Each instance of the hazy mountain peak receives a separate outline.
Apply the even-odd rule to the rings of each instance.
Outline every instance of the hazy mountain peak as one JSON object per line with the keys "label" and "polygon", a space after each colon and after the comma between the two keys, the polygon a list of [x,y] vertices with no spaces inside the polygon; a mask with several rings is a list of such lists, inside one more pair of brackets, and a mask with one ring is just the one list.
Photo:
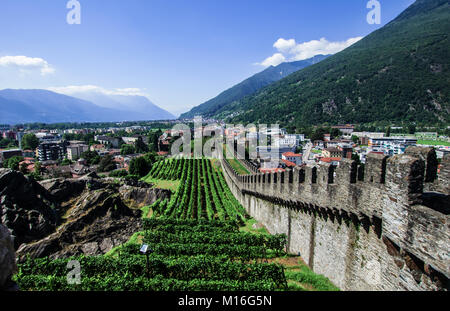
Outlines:
{"label": "hazy mountain peak", "polygon": [[142,96],[128,96],[114,95],[113,97],[96,95],[94,100],[89,100],[89,96],[83,96],[83,98],[79,98],[58,93],[47,90],[33,89],[29,90],[13,89],[0,90],[0,123],[12,124],[38,122],[50,123],[63,122],[95,122],[118,121],[130,121],[159,120],[176,119],[173,115],[151,103],[148,99]]}

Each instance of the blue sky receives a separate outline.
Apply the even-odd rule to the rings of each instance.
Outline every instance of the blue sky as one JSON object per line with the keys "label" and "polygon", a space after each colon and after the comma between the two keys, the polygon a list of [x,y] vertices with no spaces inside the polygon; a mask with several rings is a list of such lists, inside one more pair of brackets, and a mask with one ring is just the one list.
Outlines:
{"label": "blue sky", "polygon": [[222,91],[264,69],[264,65],[303,58],[323,47],[344,46],[349,39],[363,37],[386,24],[414,2],[413,0],[381,0],[381,25],[369,25],[366,20],[368,0],[291,0],[183,0],[79,0],[81,7],[81,25],[69,25],[66,21],[68,0],[2,0],[0,4],[0,88],[55,88],[66,93],[69,85],[115,93],[145,94],[157,105],[177,115],[217,95]]}

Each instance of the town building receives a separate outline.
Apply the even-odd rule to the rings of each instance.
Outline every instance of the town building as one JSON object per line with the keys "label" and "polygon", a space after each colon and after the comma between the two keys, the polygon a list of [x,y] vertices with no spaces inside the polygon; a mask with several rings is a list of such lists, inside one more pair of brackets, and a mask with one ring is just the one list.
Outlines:
{"label": "town building", "polygon": [[283,153],[290,152],[294,153],[296,151],[296,147],[294,146],[286,146],[282,147],[270,146],[258,146],[256,147],[257,155],[260,159],[266,159],[270,158],[275,159],[280,159]]}
{"label": "town building", "polygon": [[339,149],[334,147],[329,147],[331,148],[327,148],[322,151],[322,156],[325,158],[331,158],[342,157],[342,150]]}
{"label": "town building", "polygon": [[70,167],[71,171],[70,169],[73,178],[79,178],[85,175],[90,173],[91,171],[85,159],[79,159],[75,165],[71,166]]}
{"label": "town building", "polygon": [[9,130],[4,132],[3,131],[2,137],[5,139],[9,139],[16,140],[16,135],[18,134],[14,131]]}
{"label": "town building", "polygon": [[354,132],[353,131],[352,136],[357,136],[359,138],[363,137],[372,138],[383,138],[385,137],[385,133],[377,132]]}
{"label": "town building", "polygon": [[332,126],[333,129],[338,129],[345,135],[351,135],[353,132],[355,127],[352,125],[348,125],[348,124],[346,125],[342,125]]}
{"label": "town building", "polygon": [[0,148],[0,162],[4,162],[4,161],[9,159],[15,156],[23,156],[22,150],[18,149],[1,150]]}
{"label": "town building", "polygon": [[443,159],[446,155],[450,154],[450,147],[444,147],[446,148],[441,148],[436,150],[436,155],[438,159]]}
{"label": "town building", "polygon": [[52,142],[59,141],[61,140],[61,136],[57,135],[58,134],[53,134],[45,132],[40,132],[35,134],[35,135],[39,140],[41,142]]}
{"label": "town building", "polygon": [[343,158],[352,159],[353,149],[352,145],[348,144],[342,144],[338,146],[337,149],[341,150],[341,154]]}
{"label": "town building", "polygon": [[387,155],[394,155],[403,154],[407,147],[417,145],[417,137],[385,137],[383,138],[369,138],[369,149],[372,151],[384,152]]}
{"label": "town building", "polygon": [[89,146],[84,144],[74,144],[76,145],[71,145],[67,146],[67,157],[68,159],[73,161],[79,159],[83,153],[89,151]]}
{"label": "town building", "polygon": [[302,163],[302,156],[301,154],[297,154],[292,152],[287,152],[282,154],[282,159],[293,163],[296,165],[301,165]]}
{"label": "town building", "polygon": [[65,143],[51,142],[44,142],[39,145],[37,153],[38,154],[38,158],[40,162],[47,161],[54,161],[63,160],[67,151]]}
{"label": "town building", "polygon": [[415,135],[418,139],[431,140],[436,140],[438,137],[438,133],[436,132],[416,132]]}
{"label": "town building", "polygon": [[325,163],[330,163],[331,165],[338,166],[340,162],[343,159],[339,157],[324,157],[320,159],[320,162]]}
{"label": "town building", "polygon": [[122,140],[127,144],[134,144],[141,138],[144,143],[148,144],[148,137],[146,136],[139,135],[135,135],[131,137],[122,137]]}
{"label": "town building", "polygon": [[98,135],[94,137],[95,140],[99,142],[99,143],[107,146],[111,145],[113,149],[114,148],[119,148],[119,146],[121,138],[105,136],[101,135]]}
{"label": "town building", "polygon": [[90,146],[90,151],[94,152],[98,152],[105,151],[106,147],[105,145],[101,144],[95,144]]}

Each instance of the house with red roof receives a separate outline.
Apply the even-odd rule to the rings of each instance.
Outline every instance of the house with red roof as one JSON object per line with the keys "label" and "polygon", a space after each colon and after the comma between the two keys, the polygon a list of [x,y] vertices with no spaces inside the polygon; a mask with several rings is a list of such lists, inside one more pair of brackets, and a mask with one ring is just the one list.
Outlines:
{"label": "house with red roof", "polygon": [[286,161],[294,163],[296,165],[301,165],[302,163],[302,154],[298,154],[291,152],[286,152],[282,154],[282,160],[286,160]]}
{"label": "house with red roof", "polygon": [[290,161],[282,159],[283,164],[287,167],[290,168],[291,168],[298,166],[294,163]]}
{"label": "house with red roof", "polygon": [[320,158],[320,162],[325,163],[329,163],[335,166],[338,166],[340,161],[343,159],[340,157],[322,157],[324,158]]}

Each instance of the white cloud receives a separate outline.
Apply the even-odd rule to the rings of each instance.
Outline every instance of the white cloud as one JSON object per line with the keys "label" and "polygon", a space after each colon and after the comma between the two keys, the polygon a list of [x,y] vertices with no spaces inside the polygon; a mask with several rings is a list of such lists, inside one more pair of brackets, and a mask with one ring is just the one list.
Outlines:
{"label": "white cloud", "polygon": [[262,63],[259,64],[265,67],[274,66],[276,66],[286,61],[286,59],[284,55],[280,53],[276,53],[270,57],[266,58]]}
{"label": "white cloud", "polygon": [[57,93],[68,95],[72,95],[82,93],[98,93],[106,95],[114,95],[137,96],[147,96],[144,91],[138,88],[118,88],[109,90],[98,86],[92,85],[82,85],[78,86],[73,86],[55,87],[51,87],[47,89]]}
{"label": "white cloud", "polygon": [[291,39],[287,40],[283,38],[278,39],[273,45],[279,52],[268,58],[258,64],[267,67],[271,65],[275,66],[285,61],[295,61],[304,60],[321,54],[326,55],[331,54],[335,54],[347,48],[362,39],[364,37],[356,37],[354,38],[350,38],[344,41],[331,42],[324,38],[301,43],[296,43],[295,39]]}
{"label": "white cloud", "polygon": [[42,76],[50,74],[54,74],[55,70],[48,62],[41,58],[35,58],[24,56],[4,56],[0,58],[0,66],[7,67],[14,67],[19,68],[19,70],[23,72],[26,71],[39,70]]}
{"label": "white cloud", "polygon": [[278,50],[281,52],[286,53],[296,46],[296,43],[294,39],[284,40],[286,39],[280,38],[275,42],[273,46]]}

